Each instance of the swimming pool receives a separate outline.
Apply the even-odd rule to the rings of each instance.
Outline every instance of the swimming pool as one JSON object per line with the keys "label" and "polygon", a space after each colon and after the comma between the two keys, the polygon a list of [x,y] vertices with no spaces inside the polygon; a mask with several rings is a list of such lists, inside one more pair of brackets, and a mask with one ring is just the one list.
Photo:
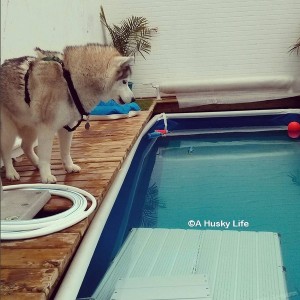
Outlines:
{"label": "swimming pool", "polygon": [[[289,294],[292,299],[299,299],[300,277],[300,259],[299,254],[300,226],[298,219],[300,208],[300,147],[299,140],[289,138],[286,131],[287,123],[300,120],[300,110],[275,110],[267,111],[167,115],[169,133],[166,137],[149,138],[147,134],[144,135],[132,160],[131,165],[103,231],[78,296],[79,298],[90,297],[121,247],[130,230],[135,227],[234,230],[279,232],[281,236],[281,244]],[[154,120],[150,133],[157,129],[164,129],[164,120]]]}

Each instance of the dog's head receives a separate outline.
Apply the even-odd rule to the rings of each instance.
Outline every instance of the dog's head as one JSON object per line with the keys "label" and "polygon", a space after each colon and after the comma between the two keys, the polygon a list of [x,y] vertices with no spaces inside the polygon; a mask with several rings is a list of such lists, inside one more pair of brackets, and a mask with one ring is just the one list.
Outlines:
{"label": "dog's head", "polygon": [[117,56],[115,57],[114,57],[112,62],[113,66],[113,69],[116,69],[115,73],[113,77],[112,85],[108,94],[109,94],[109,98],[113,99],[121,104],[128,103],[135,101],[133,93],[129,87],[128,84],[129,78],[131,74],[131,69],[130,64],[132,63],[133,59],[132,57],[127,57]]}
{"label": "dog's head", "polygon": [[112,46],[105,46],[97,44],[88,44],[84,46],[69,46],[64,49],[64,60],[65,68],[70,71],[74,85],[81,98],[107,101],[105,100],[113,99],[120,103],[128,103],[134,101],[134,97],[132,92],[128,86],[128,80],[131,73],[131,69],[130,65],[133,61],[133,57],[127,57],[121,56],[119,52]]}

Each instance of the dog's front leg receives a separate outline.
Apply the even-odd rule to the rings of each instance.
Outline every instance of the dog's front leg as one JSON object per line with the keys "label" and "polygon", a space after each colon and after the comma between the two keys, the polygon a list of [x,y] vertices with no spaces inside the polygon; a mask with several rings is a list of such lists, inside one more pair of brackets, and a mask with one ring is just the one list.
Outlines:
{"label": "dog's front leg", "polygon": [[7,118],[6,116],[1,114],[2,120],[1,128],[0,133],[1,138],[0,139],[1,149],[0,153],[6,170],[6,178],[12,181],[21,179],[20,178],[20,176],[15,169],[13,165],[11,156],[13,147],[14,145],[17,134],[17,130],[11,120],[7,120],[7,123],[5,123],[5,130],[3,127],[4,120]]}
{"label": "dog's front leg", "polygon": [[70,154],[70,150],[71,146],[73,133],[69,132],[65,129],[63,128],[58,131],[58,133],[60,146],[61,158],[65,168],[68,173],[77,172],[79,172],[81,169],[78,165],[74,164]]}
{"label": "dog's front leg", "polygon": [[56,183],[56,178],[52,175],[51,170],[51,165],[50,165],[52,149],[53,141],[55,135],[55,131],[45,125],[41,125],[38,129],[38,153],[39,161],[38,165],[41,177],[43,183]]}

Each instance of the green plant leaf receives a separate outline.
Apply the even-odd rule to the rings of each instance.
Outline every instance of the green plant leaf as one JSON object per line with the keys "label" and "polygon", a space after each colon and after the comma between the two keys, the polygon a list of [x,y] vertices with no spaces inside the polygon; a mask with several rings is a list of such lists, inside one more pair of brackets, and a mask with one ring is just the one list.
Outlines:
{"label": "green plant leaf", "polygon": [[100,10],[100,20],[102,24],[106,27],[111,36],[114,47],[124,56],[134,56],[138,53],[140,53],[144,59],[145,58],[144,54],[149,54],[151,50],[151,46],[150,41],[152,37],[153,32],[158,30],[157,29],[149,27],[149,23],[147,19],[143,17],[132,16],[120,22],[120,26],[114,25],[109,25],[106,18],[103,7],[101,5]]}

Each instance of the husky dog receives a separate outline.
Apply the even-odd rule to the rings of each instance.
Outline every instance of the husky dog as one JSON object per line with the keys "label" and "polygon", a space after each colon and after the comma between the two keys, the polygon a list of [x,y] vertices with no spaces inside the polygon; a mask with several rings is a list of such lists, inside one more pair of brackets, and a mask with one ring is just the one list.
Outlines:
{"label": "husky dog", "polygon": [[[53,140],[57,131],[59,139],[62,161],[67,172],[80,172],[80,167],[73,163],[70,152],[72,133],[86,114],[87,115],[100,100],[114,99],[123,104],[134,101],[133,94],[128,86],[128,78],[131,73],[130,65],[134,58],[121,56],[115,48],[96,44],[88,44],[84,46],[69,46],[65,48],[63,53],[47,51],[36,48],[37,57],[29,57],[29,56],[6,60],[0,68],[0,98],[1,120],[1,150],[3,162],[6,170],[6,177],[10,180],[19,180],[20,178],[12,163],[11,156],[12,149],[17,135],[22,139],[22,149],[33,165],[39,168],[42,182],[47,183],[56,183],[56,178],[51,173],[51,168],[50,164]],[[38,146],[37,155],[34,151],[33,145],[37,138]]]}

